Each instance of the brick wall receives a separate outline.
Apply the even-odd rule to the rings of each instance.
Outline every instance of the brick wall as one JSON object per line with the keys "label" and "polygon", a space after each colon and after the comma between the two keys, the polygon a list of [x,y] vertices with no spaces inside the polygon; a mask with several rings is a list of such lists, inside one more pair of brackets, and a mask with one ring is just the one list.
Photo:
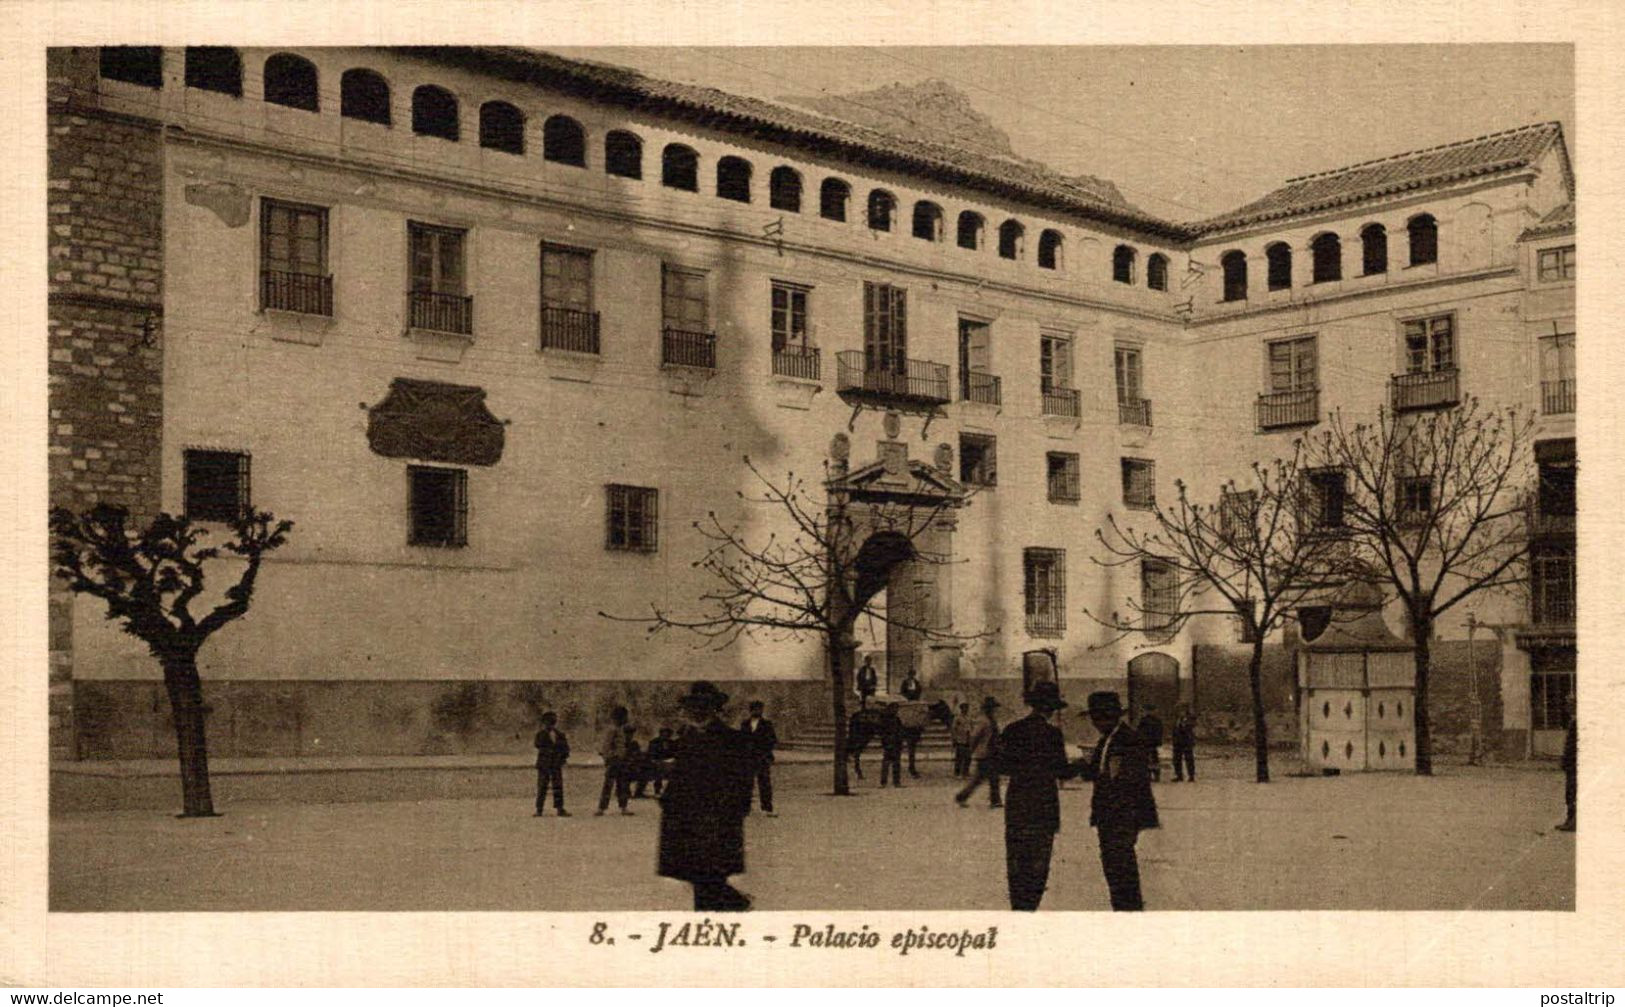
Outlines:
{"label": "brick wall", "polygon": [[[49,348],[49,493],[51,505],[81,509],[101,501],[127,506],[137,522],[149,519],[159,508],[162,401],[162,144],[157,124],[102,113],[95,106],[95,50],[52,49],[48,54]],[[73,758],[71,597],[53,581],[50,588],[50,713],[52,758]]]}

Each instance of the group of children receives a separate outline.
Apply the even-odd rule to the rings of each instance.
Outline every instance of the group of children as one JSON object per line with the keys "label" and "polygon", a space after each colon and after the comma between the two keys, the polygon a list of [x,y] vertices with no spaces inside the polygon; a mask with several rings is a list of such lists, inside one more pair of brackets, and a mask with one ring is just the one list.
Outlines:
{"label": "group of children", "polygon": [[[600,737],[598,753],[604,760],[604,777],[596,815],[606,814],[613,793],[622,815],[632,815],[629,805],[631,799],[647,797],[647,789],[652,783],[655,797],[660,796],[670,775],[675,741],[671,727],[661,727],[645,751],[636,739],[636,728],[628,722],[627,708],[618,706],[611,713],[611,724]],[[570,755],[568,739],[557,727],[557,715],[551,710],[541,716],[541,727],[536,736],[538,782],[535,815],[542,817],[550,790],[556,815],[566,817],[571,814],[564,807],[563,769]]]}

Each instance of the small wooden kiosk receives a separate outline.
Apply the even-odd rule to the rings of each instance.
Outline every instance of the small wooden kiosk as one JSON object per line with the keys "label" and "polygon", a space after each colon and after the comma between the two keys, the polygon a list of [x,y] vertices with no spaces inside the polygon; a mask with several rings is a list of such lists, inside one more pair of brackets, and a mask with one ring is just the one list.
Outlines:
{"label": "small wooden kiosk", "polygon": [[1332,597],[1330,618],[1322,632],[1299,647],[1296,660],[1302,754],[1308,769],[1349,771],[1413,770],[1415,766],[1414,662],[1412,645],[1392,634],[1382,617],[1383,597],[1371,584],[1351,582]]}

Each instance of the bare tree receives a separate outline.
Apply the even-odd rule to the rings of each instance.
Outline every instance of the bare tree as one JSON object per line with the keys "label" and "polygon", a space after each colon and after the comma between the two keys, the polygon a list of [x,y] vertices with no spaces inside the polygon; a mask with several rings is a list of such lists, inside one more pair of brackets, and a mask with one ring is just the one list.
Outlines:
{"label": "bare tree", "polygon": [[904,559],[931,564],[951,563],[951,557],[922,548],[921,538],[954,502],[920,492],[889,494],[887,501],[864,501],[858,521],[852,504],[831,480],[824,483],[821,503],[805,480],[790,473],[781,485],[767,478],[748,457],[743,460],[762,489],[737,495],[748,505],[767,509],[778,527],[755,537],[712,512],[692,526],[708,541],[706,552],[691,565],[709,575],[715,585],[699,596],[696,612],[678,613],[652,605],[649,616],[633,617],[599,612],[604,618],[643,623],[651,634],[674,628],[697,634],[718,650],[734,644],[741,636],[766,639],[823,639],[830,679],[835,738],[833,793],[848,795],[846,699],[855,648],[853,628],[862,615],[919,635],[920,639],[968,641],[985,637],[986,633],[960,634],[924,619],[903,619],[889,606],[883,612],[871,604],[885,585],[889,568]]}
{"label": "bare tree", "polygon": [[1244,487],[1231,480],[1222,486],[1214,503],[1195,503],[1185,482],[1176,482],[1177,500],[1169,507],[1153,504],[1144,528],[1109,517],[1107,526],[1095,533],[1105,552],[1093,559],[1101,566],[1131,568],[1161,579],[1163,589],[1151,597],[1127,598],[1125,609],[1104,616],[1085,614],[1117,632],[1112,643],[1133,634],[1172,635],[1193,617],[1215,614],[1238,619],[1251,646],[1249,670],[1257,783],[1269,782],[1268,738],[1261,682],[1264,646],[1268,636],[1291,619],[1298,608],[1323,590],[1328,569],[1335,566],[1342,544],[1300,521],[1303,472],[1301,446],[1296,446],[1292,458],[1252,466],[1252,478]]}
{"label": "bare tree", "polygon": [[1529,541],[1526,519],[1533,483],[1532,437],[1534,420],[1513,407],[1486,410],[1471,396],[1458,406],[1424,413],[1379,411],[1376,423],[1350,423],[1334,412],[1324,430],[1306,441],[1306,458],[1326,473],[1341,473],[1341,521],[1351,548],[1346,560],[1357,573],[1386,580],[1403,606],[1415,653],[1416,772],[1424,776],[1432,773],[1429,695],[1432,641],[1438,619],[1466,599],[1490,589],[1516,589],[1526,582]]}
{"label": "bare tree", "polygon": [[[104,600],[108,619],[121,621],[124,631],[142,640],[161,665],[176,732],[183,793],[183,817],[214,816],[208,771],[204,703],[196,661],[199,649],[212,634],[248,611],[263,555],[283,545],[293,523],[264,512],[245,513],[233,526],[233,538],[218,547],[197,547],[206,530],[194,526],[189,519],[160,513],[143,532],[127,529],[128,512],[124,508],[101,504],[82,515],[59,507],[50,512],[55,572],[71,590]],[[222,550],[246,560],[236,583],[224,591],[224,600],[201,618],[194,618],[189,607],[205,590],[205,565],[220,558]]]}

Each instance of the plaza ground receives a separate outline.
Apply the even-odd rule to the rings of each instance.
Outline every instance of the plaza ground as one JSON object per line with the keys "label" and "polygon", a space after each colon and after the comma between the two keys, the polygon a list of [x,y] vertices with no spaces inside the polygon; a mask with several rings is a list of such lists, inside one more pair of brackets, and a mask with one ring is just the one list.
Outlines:
{"label": "plaza ground", "polygon": [[[634,816],[593,816],[600,773],[586,766],[567,774],[569,819],[532,817],[533,796],[517,773],[501,795],[342,802],[221,800],[219,819],[177,820],[170,809],[77,810],[52,815],[50,843],[50,902],[52,910],[687,910],[688,888],[653,875],[659,807],[653,800],[633,801]],[[1164,828],[1142,834],[1139,848],[1147,905],[1152,910],[1564,910],[1574,908],[1575,837],[1550,828],[1562,815],[1562,775],[1553,768],[1442,766],[1432,779],[1394,773],[1294,778],[1289,759],[1277,759],[1275,783],[1253,784],[1250,760],[1236,752],[1204,761],[1200,783],[1155,785]],[[877,761],[853,797],[832,797],[827,765],[788,762],[776,771],[779,818],[752,815],[747,824],[748,872],[735,880],[761,910],[1005,909],[1002,817],[979,792],[963,810],[952,803],[956,782],[940,761],[924,765],[926,777],[899,790],[875,788]],[[1104,910],[1108,904],[1093,831],[1087,827],[1089,787],[1074,783],[1062,792],[1063,821],[1043,910]]]}

